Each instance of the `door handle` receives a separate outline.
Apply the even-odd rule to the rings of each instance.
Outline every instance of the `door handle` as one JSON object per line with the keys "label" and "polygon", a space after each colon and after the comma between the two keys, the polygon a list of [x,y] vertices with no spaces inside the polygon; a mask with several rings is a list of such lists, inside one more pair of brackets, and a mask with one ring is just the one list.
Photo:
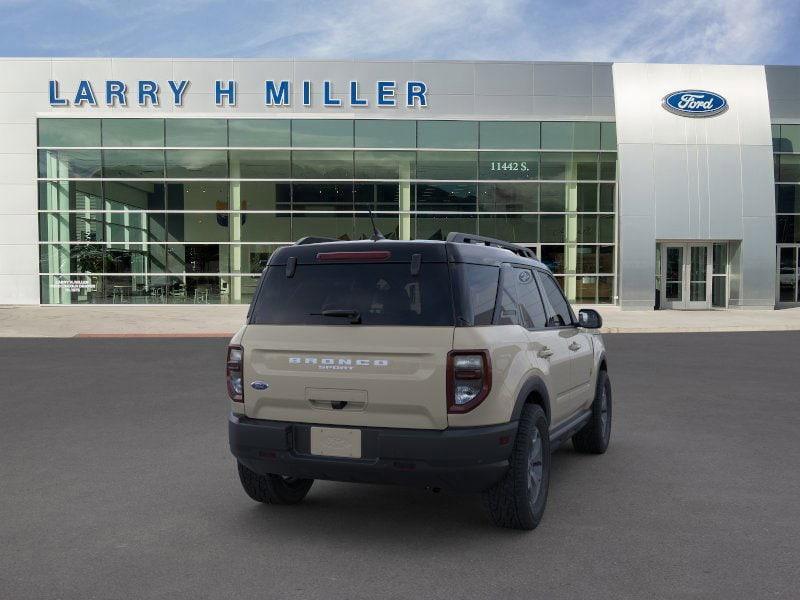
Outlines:
{"label": "door handle", "polygon": [[548,358],[554,354],[554,352],[547,347],[546,346],[544,347],[538,351],[537,355],[541,358]]}
{"label": "door handle", "polygon": [[568,347],[571,351],[576,351],[580,349],[581,347],[581,345],[576,342],[573,341]]}

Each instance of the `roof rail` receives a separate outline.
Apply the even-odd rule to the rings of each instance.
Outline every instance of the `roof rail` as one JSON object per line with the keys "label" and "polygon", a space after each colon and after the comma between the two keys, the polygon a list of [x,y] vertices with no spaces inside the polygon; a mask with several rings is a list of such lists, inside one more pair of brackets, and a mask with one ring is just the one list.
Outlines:
{"label": "roof rail", "polygon": [[530,249],[519,245],[488,237],[472,234],[468,234],[456,232],[450,232],[445,240],[448,242],[474,244],[500,248],[508,250],[519,256],[536,260],[538,259],[535,253]]}
{"label": "roof rail", "polygon": [[342,241],[333,238],[313,236],[307,236],[300,239],[293,244],[296,245],[303,245],[319,243],[331,242]]}

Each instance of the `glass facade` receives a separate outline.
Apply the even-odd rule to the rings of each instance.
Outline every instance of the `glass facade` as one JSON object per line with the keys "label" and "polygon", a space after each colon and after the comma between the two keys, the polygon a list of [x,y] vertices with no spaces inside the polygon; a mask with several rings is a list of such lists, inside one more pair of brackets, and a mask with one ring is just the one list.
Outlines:
{"label": "glass facade", "polygon": [[777,280],[776,301],[780,304],[791,304],[800,302],[800,266],[798,262],[798,251],[800,251],[800,124],[773,125],[772,130],[775,173],[776,238],[777,248]]}
{"label": "glass facade", "polygon": [[616,297],[616,134],[613,122],[521,122],[413,120],[150,118],[78,119],[43,118],[38,121],[39,226],[41,297],[43,303],[249,303],[262,268],[275,249],[309,235],[348,239],[366,238],[372,231],[368,211],[372,210],[379,228],[392,239],[444,239],[450,231],[484,234],[530,246],[548,264],[571,300],[584,303],[613,303]]}

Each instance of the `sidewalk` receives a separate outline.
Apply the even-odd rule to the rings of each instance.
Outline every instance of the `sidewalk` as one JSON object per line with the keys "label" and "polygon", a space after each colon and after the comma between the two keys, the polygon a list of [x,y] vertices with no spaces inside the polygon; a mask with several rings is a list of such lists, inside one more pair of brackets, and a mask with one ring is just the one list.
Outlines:
{"label": "sidewalk", "polygon": [[[176,336],[197,337],[229,337],[243,324],[248,307],[244,305],[178,305],[158,306],[136,305],[118,306],[0,306],[0,337],[101,337],[105,336],[140,337]],[[800,308],[778,310],[678,311],[624,311],[612,306],[594,306],[603,316],[605,333],[719,332],[732,331],[769,331],[800,330]]]}

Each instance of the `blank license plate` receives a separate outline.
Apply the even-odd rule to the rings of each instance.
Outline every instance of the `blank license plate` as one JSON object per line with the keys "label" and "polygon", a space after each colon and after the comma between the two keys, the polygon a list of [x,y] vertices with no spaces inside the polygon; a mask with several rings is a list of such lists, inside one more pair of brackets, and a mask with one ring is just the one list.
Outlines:
{"label": "blank license plate", "polygon": [[362,458],[361,441],[361,430],[330,427],[311,427],[310,438],[310,449],[312,454],[325,456],[355,458]]}

